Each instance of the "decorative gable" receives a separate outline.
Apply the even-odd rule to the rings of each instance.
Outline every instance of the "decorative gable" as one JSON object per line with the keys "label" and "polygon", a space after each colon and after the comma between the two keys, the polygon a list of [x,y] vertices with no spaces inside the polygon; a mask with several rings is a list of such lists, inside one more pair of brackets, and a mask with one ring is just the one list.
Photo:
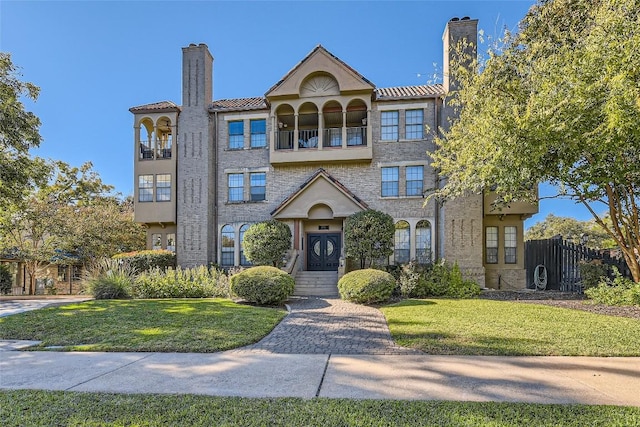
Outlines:
{"label": "decorative gable", "polygon": [[376,86],[344,62],[329,52],[319,44],[300,62],[266,93],[266,98],[285,97],[301,97],[314,96],[337,95],[344,92],[373,91]]}

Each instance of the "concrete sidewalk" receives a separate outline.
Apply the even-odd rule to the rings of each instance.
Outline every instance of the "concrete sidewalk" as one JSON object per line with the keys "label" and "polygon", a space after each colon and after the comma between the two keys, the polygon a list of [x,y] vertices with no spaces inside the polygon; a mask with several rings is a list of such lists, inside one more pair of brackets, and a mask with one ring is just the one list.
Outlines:
{"label": "concrete sidewalk", "polygon": [[154,393],[199,394],[223,396],[382,399],[425,400],[496,401],[545,403],[575,403],[640,406],[640,358],[440,356],[418,355],[362,355],[276,354],[263,352],[234,350],[225,352],[206,354],[174,353],[100,353],[28,352],[0,351],[0,389],[35,389],[127,393]]}

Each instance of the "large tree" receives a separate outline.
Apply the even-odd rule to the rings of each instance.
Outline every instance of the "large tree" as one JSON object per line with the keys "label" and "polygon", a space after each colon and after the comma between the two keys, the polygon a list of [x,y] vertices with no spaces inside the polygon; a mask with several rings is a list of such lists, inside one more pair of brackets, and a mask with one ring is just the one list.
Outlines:
{"label": "large tree", "polygon": [[110,195],[112,187],[103,183],[98,175],[92,169],[91,162],[77,168],[60,161],[49,163],[49,182],[39,186],[28,193],[21,199],[10,204],[0,212],[0,251],[10,253],[18,259],[24,262],[29,278],[29,295],[34,293],[36,279],[50,263],[75,261],[83,263],[95,258],[116,253],[123,249],[138,248],[141,231],[133,222],[130,209],[122,208],[119,202]]}
{"label": "large tree", "polygon": [[[469,70],[458,67],[450,70],[451,75],[460,85],[447,101],[457,109],[459,116],[448,132],[438,140],[439,149],[432,155],[435,164],[447,178],[446,184],[432,195],[446,199],[463,195],[468,191],[478,192],[493,189],[502,196],[501,201],[507,204],[513,200],[530,200],[534,183],[547,181],[561,188],[560,196],[569,197],[588,208],[596,222],[620,247],[636,281],[640,281],[640,218],[638,208],[640,201],[640,48],[640,2],[636,0],[544,0],[533,6],[521,22],[518,34],[506,34],[501,48],[488,53],[488,58]],[[606,223],[601,213],[604,208],[612,223]]]}
{"label": "large tree", "polygon": [[22,97],[35,101],[39,93],[39,88],[31,83],[23,82],[19,79],[20,75],[12,62],[9,54],[0,52],[0,209],[6,209],[9,203],[21,200],[27,191],[46,178],[47,171],[44,160],[30,155],[29,150],[40,145],[41,137],[39,133],[40,120],[32,112],[26,111],[21,101]]}
{"label": "large tree", "polygon": [[[557,216],[553,214],[548,214],[544,220],[536,223],[529,228],[525,233],[525,240],[532,240],[547,239],[562,235],[563,239],[571,241],[575,243],[582,243],[589,247],[599,249],[612,248],[616,246],[615,242],[611,238],[594,220],[585,221],[581,221],[571,217]],[[602,220],[609,222],[607,216]]]}

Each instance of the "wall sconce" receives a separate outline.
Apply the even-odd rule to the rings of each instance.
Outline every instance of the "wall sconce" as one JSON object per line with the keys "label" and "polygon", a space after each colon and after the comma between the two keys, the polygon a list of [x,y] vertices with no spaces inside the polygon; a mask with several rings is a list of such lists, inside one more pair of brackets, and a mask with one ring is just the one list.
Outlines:
{"label": "wall sconce", "polygon": [[365,126],[367,125],[367,119],[366,117],[362,119],[362,125]]}
{"label": "wall sconce", "polygon": [[280,130],[281,129],[283,128],[283,124],[282,122],[278,122],[278,126]]}

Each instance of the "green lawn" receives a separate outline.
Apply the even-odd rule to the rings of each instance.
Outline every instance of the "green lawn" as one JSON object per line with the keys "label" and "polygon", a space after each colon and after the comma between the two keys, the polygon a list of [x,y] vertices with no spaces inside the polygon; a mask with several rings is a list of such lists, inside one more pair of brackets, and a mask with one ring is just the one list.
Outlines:
{"label": "green lawn", "polygon": [[429,354],[478,355],[569,355],[592,356],[640,356],[640,320],[610,316],[540,305],[477,299],[460,300],[433,299],[429,300],[407,300],[381,309],[386,316],[392,336],[399,345],[419,349]]}
{"label": "green lawn", "polygon": [[8,427],[17,426],[49,426],[54,425],[77,426],[259,426],[395,426],[562,426],[640,426],[640,408],[628,407],[574,405],[548,405],[519,403],[416,401],[319,399],[308,400],[295,398],[265,399],[232,398],[186,395],[137,395],[36,391],[0,391],[0,425]]}
{"label": "green lawn", "polygon": [[37,310],[0,318],[0,339],[22,339],[43,341],[38,350],[50,346],[62,346],[64,351],[138,351],[161,352],[215,352],[234,348],[256,342],[269,333],[287,313],[283,310],[240,305],[226,299],[173,299],[169,300],[111,300],[93,301]]}

